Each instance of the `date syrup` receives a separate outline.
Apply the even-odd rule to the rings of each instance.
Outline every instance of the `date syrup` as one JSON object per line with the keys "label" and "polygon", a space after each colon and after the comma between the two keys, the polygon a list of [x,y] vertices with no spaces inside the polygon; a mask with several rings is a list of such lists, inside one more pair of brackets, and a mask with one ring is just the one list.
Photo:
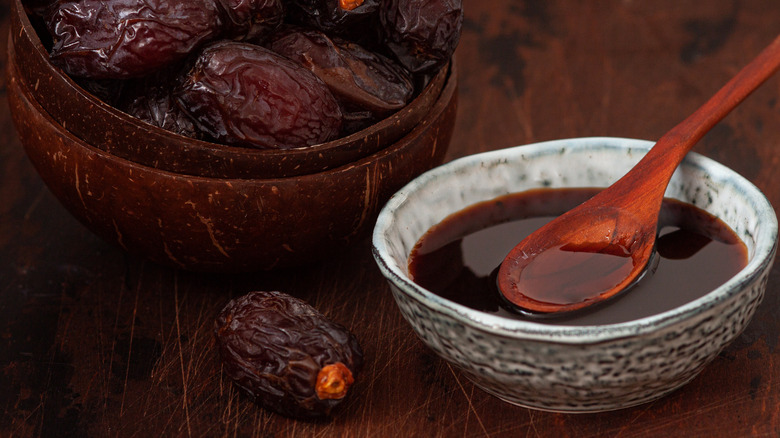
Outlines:
{"label": "date syrup", "polygon": [[[659,230],[655,263],[641,281],[629,291],[599,305],[572,314],[541,319],[514,312],[503,300],[495,283],[495,272],[507,253],[522,239],[550,220],[593,196],[599,189],[540,189],[502,197],[474,205],[450,216],[427,232],[416,245],[409,258],[409,271],[414,281],[432,292],[457,303],[488,313],[515,319],[530,319],[538,322],[569,325],[592,325],[624,322],[664,312],[699,298],[725,282],[747,264],[747,249],[732,230],[720,220],[697,207],[670,199],[665,200],[659,218]],[[600,255],[612,260],[593,261],[595,268],[580,264],[567,273],[560,260],[553,260],[541,267],[550,272],[538,271],[533,277],[540,290],[570,289],[569,293],[577,293],[579,282],[595,269],[607,269],[595,281],[609,281],[611,270],[625,269],[628,258]]]}

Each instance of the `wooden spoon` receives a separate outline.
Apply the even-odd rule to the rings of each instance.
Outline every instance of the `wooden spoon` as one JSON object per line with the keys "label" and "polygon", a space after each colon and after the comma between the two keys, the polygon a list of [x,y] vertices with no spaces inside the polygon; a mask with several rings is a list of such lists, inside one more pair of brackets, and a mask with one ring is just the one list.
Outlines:
{"label": "wooden spoon", "polygon": [[530,235],[509,252],[499,269],[497,281],[501,293],[508,302],[520,310],[546,314],[572,311],[586,307],[614,296],[632,284],[643,272],[654,250],[659,213],[665,190],[675,170],[688,152],[707,132],[780,67],[780,36],[776,39],[699,109],[663,136],[637,165],[615,183],[586,202],[562,215]]}

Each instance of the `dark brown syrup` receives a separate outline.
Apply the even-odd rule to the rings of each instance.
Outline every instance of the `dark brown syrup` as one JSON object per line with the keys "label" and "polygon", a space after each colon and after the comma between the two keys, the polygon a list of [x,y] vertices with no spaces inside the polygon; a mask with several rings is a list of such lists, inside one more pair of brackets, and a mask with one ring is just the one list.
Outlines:
{"label": "dark brown syrup", "polygon": [[[409,261],[410,275],[417,284],[447,299],[483,312],[516,319],[525,319],[546,323],[570,325],[592,325],[624,322],[660,313],[680,306],[701,297],[725,282],[747,264],[747,249],[732,230],[719,219],[692,205],[669,199],[664,201],[659,220],[659,233],[656,245],[657,253],[652,266],[639,283],[630,290],[602,304],[572,314],[541,319],[515,312],[502,298],[496,285],[495,272],[507,253],[526,236],[550,220],[593,196],[599,189],[540,189],[514,194],[477,204],[452,215],[426,233],[412,251]],[[567,277],[563,271],[550,275],[547,280],[561,285],[574,284],[582,280],[580,270]]]}
{"label": "dark brown syrup", "polygon": [[542,303],[565,305],[586,302],[618,286],[622,280],[628,277],[634,269],[634,262],[626,248],[614,245],[611,252],[602,252],[605,248],[595,245],[571,247],[571,245],[562,245],[546,249],[534,256],[530,261],[519,273],[515,286],[526,297]]}

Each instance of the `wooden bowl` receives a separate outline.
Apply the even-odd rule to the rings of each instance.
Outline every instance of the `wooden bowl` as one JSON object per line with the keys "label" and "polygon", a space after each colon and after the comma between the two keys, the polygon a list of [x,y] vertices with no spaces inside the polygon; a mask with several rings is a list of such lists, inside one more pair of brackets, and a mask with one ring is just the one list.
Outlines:
{"label": "wooden bowl", "polygon": [[261,270],[299,265],[333,254],[368,234],[381,207],[393,193],[417,175],[441,163],[451,137],[457,105],[455,68],[447,77],[442,93],[418,125],[401,139],[374,153],[351,163],[325,171],[283,178],[212,178],[171,172],[136,163],[91,145],[72,133],[48,114],[33,94],[34,85],[26,83],[12,57],[9,61],[8,97],[16,128],[29,158],[50,190],[71,213],[96,234],[132,253],[142,255],[156,262],[188,270],[219,272],[235,272]]}
{"label": "wooden bowl", "polygon": [[11,44],[14,49],[8,57],[15,57],[20,76],[29,84],[30,98],[37,101],[55,122],[68,128],[71,134],[98,148],[111,154],[146,166],[183,174],[228,178],[271,178],[301,175],[332,169],[370,155],[397,141],[420,123],[437,100],[447,76],[447,67],[441,70],[410,104],[393,115],[364,130],[336,140],[310,147],[290,150],[266,150],[227,146],[187,138],[156,127],[120,111],[101,101],[78,85],[61,70],[50,63],[48,53],[25,12],[20,0],[13,0],[11,14]]}

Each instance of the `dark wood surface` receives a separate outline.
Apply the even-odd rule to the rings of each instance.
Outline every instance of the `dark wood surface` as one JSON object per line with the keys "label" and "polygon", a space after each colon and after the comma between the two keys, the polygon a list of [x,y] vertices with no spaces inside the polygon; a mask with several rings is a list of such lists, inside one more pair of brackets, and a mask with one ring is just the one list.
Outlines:
{"label": "dark wood surface", "polygon": [[[780,271],[774,267],[765,299],[748,329],[691,383],[663,399],[638,407],[600,414],[570,415],[541,412],[508,405],[481,391],[422,344],[402,318],[370,254],[368,239],[338,257],[304,269],[240,275],[205,275],[172,270],[126,254],[95,237],[58,204],[28,162],[12,126],[6,101],[0,102],[0,436],[476,436],[695,437],[776,436],[780,435]],[[460,71],[460,108],[448,159],[478,152],[551,139],[598,135],[656,139],[695,109],[776,36],[780,26],[780,3],[775,0],[653,1],[624,0],[572,1],[465,0],[466,22],[457,55]],[[255,289],[279,289],[301,297],[354,331],[365,349],[366,367],[345,406],[331,422],[309,424],[262,411],[238,392],[221,372],[212,337],[213,318],[229,298]],[[780,201],[780,78],[773,78],[707,135],[694,150],[730,166],[755,183],[776,206]],[[8,0],[0,2],[0,47],[6,47]]]}

